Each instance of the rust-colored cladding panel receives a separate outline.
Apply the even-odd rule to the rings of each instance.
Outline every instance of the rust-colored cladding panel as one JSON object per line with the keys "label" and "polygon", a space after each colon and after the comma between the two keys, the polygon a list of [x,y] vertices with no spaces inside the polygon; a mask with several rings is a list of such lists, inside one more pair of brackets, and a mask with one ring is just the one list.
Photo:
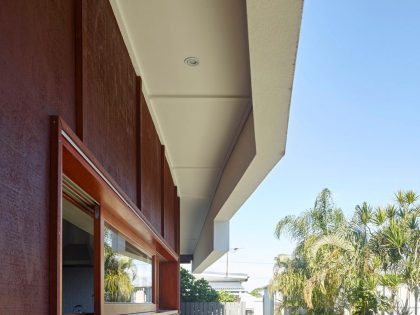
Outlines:
{"label": "rust-colored cladding panel", "polygon": [[162,187],[161,144],[143,95],[142,96],[141,100],[140,119],[140,127],[141,133],[140,137],[141,149],[140,156],[141,172],[141,209],[145,216],[152,224],[158,232],[162,233],[161,219],[162,213],[162,200],[161,196],[162,192]]}
{"label": "rust-colored cladding panel", "polygon": [[[137,201],[141,209],[158,232],[162,233],[163,185],[161,144],[143,98],[141,103],[139,128],[138,104],[135,73],[108,0],[16,0],[3,2],[0,11],[0,242],[0,315],[36,314],[44,315],[49,313],[49,207],[50,146],[49,115],[59,115],[82,137],[83,142],[132,201]],[[168,206],[165,230],[169,244],[175,248],[174,232],[173,206]],[[173,196],[173,181],[166,174],[166,183],[172,183],[167,196]],[[167,271],[175,276],[180,273],[172,265]]]}
{"label": "rust-colored cladding panel", "polygon": [[176,250],[176,240],[175,235],[176,231],[175,216],[175,201],[174,197],[175,193],[175,189],[170,170],[166,157],[163,164],[163,194],[164,232],[164,237],[167,242],[172,248]]}
{"label": "rust-colored cladding panel", "polygon": [[34,1],[16,0],[14,1],[2,1],[0,12],[0,314],[5,315],[33,314],[44,315],[49,313],[49,253],[48,249],[49,217],[49,150],[50,132],[49,115],[61,115],[71,127],[75,128],[74,93],[74,5],[72,1],[62,1],[40,0]]}
{"label": "rust-colored cladding panel", "polygon": [[82,25],[82,77],[83,94],[82,98],[83,116],[83,140],[99,161],[132,200],[136,202],[137,196],[136,182],[137,178],[136,171],[136,75],[109,1],[99,0],[83,0],[81,21]]}
{"label": "rust-colored cladding panel", "polygon": [[166,309],[171,310],[180,309],[180,296],[179,292],[180,288],[180,267],[179,262],[175,261],[171,262],[161,262],[159,265],[160,280],[159,287],[160,303],[159,305],[160,309]]}

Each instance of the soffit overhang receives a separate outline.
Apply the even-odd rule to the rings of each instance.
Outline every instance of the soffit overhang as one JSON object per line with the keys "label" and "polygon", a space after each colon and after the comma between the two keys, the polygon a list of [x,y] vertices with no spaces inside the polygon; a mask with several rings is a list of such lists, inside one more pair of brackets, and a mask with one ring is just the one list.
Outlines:
{"label": "soffit overhang", "polygon": [[[165,145],[166,154],[181,201],[181,255],[193,255],[193,271],[202,272],[229,249],[229,220],[284,154],[285,150],[293,76],[303,4],[303,0],[215,0],[211,1],[183,0],[110,0],[136,72],[143,80],[143,92],[161,141]],[[200,66],[188,67],[183,60],[190,56],[200,57]]]}

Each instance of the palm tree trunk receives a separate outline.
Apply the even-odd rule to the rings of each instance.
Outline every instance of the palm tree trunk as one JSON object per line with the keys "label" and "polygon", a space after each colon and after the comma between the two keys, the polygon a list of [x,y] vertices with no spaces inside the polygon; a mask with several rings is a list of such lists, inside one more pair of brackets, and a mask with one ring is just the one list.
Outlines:
{"label": "palm tree trunk", "polygon": [[[391,297],[393,305],[397,307],[397,311],[398,310],[398,306],[396,304],[395,300],[396,292],[395,294],[394,290],[392,290],[391,295]],[[393,312],[392,310],[391,315],[394,315],[394,311]]]}
{"label": "palm tree trunk", "polygon": [[409,304],[410,298],[412,291],[411,289],[407,289],[407,293],[406,297],[405,308],[407,310],[409,310]]}
{"label": "palm tree trunk", "polygon": [[419,293],[419,289],[418,284],[414,289],[414,298],[415,296],[414,307],[415,308],[414,311],[415,315],[419,314],[418,313],[418,303]]}
{"label": "palm tree trunk", "polygon": [[[382,293],[384,297],[386,292],[385,291],[385,286],[383,284],[382,289]],[[380,313],[383,315],[386,313],[383,311]]]}

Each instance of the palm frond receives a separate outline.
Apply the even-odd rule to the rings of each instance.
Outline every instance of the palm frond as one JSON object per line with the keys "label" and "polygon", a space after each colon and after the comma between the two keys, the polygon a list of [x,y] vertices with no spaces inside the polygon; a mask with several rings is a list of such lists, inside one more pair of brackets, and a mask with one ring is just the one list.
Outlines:
{"label": "palm frond", "polygon": [[317,238],[312,244],[310,252],[311,257],[315,257],[320,249],[324,246],[330,246],[334,247],[339,248],[349,253],[355,253],[356,250],[352,243],[340,235],[335,234],[332,234],[328,235],[324,235]]}
{"label": "palm frond", "polygon": [[281,219],[277,224],[275,230],[275,236],[279,239],[281,235],[287,231],[288,233],[294,224],[296,219],[295,216],[293,216],[289,215]]}
{"label": "palm frond", "polygon": [[375,225],[380,226],[384,224],[385,223],[387,218],[387,214],[386,209],[382,207],[377,207],[372,216],[372,221]]}
{"label": "palm frond", "polygon": [[418,195],[412,190],[410,190],[405,192],[405,201],[408,205],[412,205],[419,199],[419,195]]}

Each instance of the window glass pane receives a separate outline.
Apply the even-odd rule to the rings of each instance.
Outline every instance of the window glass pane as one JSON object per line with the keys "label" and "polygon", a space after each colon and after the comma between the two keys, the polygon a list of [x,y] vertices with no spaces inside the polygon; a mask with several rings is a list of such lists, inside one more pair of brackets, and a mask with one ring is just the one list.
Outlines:
{"label": "window glass pane", "polygon": [[142,303],[152,303],[152,259],[142,252],[129,242],[118,232],[105,225],[104,246],[104,274],[105,302]]}
{"label": "window glass pane", "polygon": [[93,314],[94,308],[93,298],[94,288],[94,220],[92,216],[88,214],[73,203],[64,198],[63,199],[62,243],[62,313],[65,314],[80,312]]}

